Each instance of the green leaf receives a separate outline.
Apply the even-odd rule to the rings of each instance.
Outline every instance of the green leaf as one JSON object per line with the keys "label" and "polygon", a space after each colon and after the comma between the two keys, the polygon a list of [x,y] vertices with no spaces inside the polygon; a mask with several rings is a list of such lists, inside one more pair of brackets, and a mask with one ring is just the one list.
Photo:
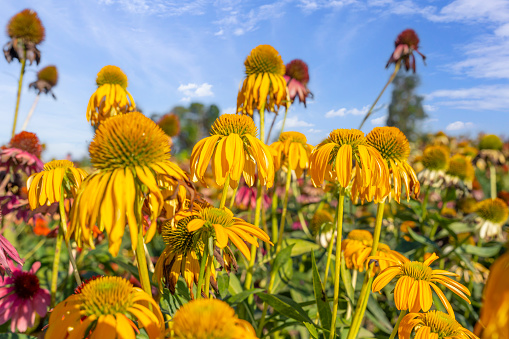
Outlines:
{"label": "green leaf", "polygon": [[241,302],[250,296],[250,295],[264,291],[264,289],[258,288],[253,288],[255,289],[251,289],[243,291],[239,293],[228,298],[228,303],[232,304]]}
{"label": "green leaf", "polygon": [[291,256],[292,249],[294,246],[294,244],[290,244],[292,245],[288,245],[281,250],[277,255],[274,261],[273,265],[272,270],[277,271],[278,271],[280,267],[290,260]]}
{"label": "green leaf", "polygon": [[224,273],[219,274],[217,278],[217,281],[219,293],[221,297],[221,298],[225,298],[228,292],[229,287],[230,275],[226,273],[222,272]]}
{"label": "green leaf", "polygon": [[308,330],[312,337],[317,339],[319,338],[317,330],[314,324],[313,323],[305,322],[304,323],[304,324]]}
{"label": "green leaf", "polygon": [[11,333],[0,333],[0,338],[3,339],[33,339],[34,337],[23,334]]}
{"label": "green leaf", "polygon": [[437,249],[439,249],[438,245],[434,242],[432,241],[428,238],[418,234],[410,228],[408,228],[409,235],[410,235],[412,239],[422,244],[431,246]]}
{"label": "green leaf", "polygon": [[462,233],[470,232],[474,231],[475,227],[473,224],[469,224],[461,222],[454,222],[448,225],[446,224],[442,224],[443,229],[439,232],[438,233],[435,238],[439,239],[450,235],[454,237],[455,238],[457,238],[457,234]]}
{"label": "green leaf", "polygon": [[278,271],[276,275],[274,277],[274,283],[272,291],[274,294],[278,292],[289,284],[293,276],[294,271],[293,268],[293,263],[291,259],[287,261],[283,264],[283,265]]}
{"label": "green leaf", "polygon": [[343,253],[341,253],[341,266],[340,268],[342,280],[345,286],[346,291],[348,297],[352,303],[353,304],[355,300],[354,299],[355,297],[350,270],[346,269],[346,263],[344,259]]}
{"label": "green leaf", "polygon": [[385,312],[382,309],[376,300],[372,297],[371,296],[368,300],[367,308],[369,312],[378,323],[377,327],[384,332],[389,334],[391,333],[393,328],[391,324],[391,323],[387,317]]}
{"label": "green leaf", "polygon": [[492,257],[498,254],[500,251],[502,247],[501,245],[489,246],[484,247],[480,247],[468,244],[463,244],[460,248],[464,249],[466,253],[478,256],[487,258]]}
{"label": "green leaf", "polygon": [[228,291],[229,291],[231,295],[235,295],[243,291],[243,288],[241,283],[237,276],[233,274],[231,274],[230,277],[229,286]]}
{"label": "green leaf", "polygon": [[312,242],[302,239],[287,238],[282,242],[288,246],[293,245],[292,249],[291,254],[292,257],[297,256],[314,251],[321,248],[321,246],[313,242]]}
{"label": "green leaf", "polygon": [[322,327],[327,328],[331,328],[332,317],[328,299],[323,287],[322,283],[316,263],[314,252],[312,252],[312,260],[313,282],[314,294],[317,306],[319,316]]}
{"label": "green leaf", "polygon": [[283,315],[289,318],[294,319],[304,324],[305,322],[312,323],[311,319],[309,317],[299,304],[296,303],[292,300],[286,297],[279,295],[278,296],[265,293],[258,293],[258,297],[274,308],[274,310]]}

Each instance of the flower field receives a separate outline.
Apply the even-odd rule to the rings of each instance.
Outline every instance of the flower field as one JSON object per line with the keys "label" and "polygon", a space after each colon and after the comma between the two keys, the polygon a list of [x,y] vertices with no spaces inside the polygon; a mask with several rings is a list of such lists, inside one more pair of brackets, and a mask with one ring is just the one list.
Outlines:
{"label": "flower field", "polygon": [[[4,47],[5,60],[20,69],[12,135],[0,151],[0,338],[159,338],[237,339],[256,338],[509,339],[509,254],[506,247],[509,194],[509,142],[492,133],[470,138],[453,137],[441,132],[410,137],[394,124],[364,132],[360,129],[376,109],[377,102],[399,72],[416,72],[424,59],[416,32],[408,28],[398,35],[387,65],[391,73],[385,86],[355,130],[334,126],[313,146],[305,134],[284,128],[292,105],[304,105],[312,98],[308,65],[299,59],[285,63],[273,45],[256,45],[244,59],[245,75],[239,89],[235,114],[222,113],[204,125],[207,134],[189,146],[185,120],[173,112],[155,120],[138,110],[125,72],[117,66],[105,65],[96,75],[96,89],[83,109],[83,129],[95,128],[88,150],[89,162],[67,159],[41,160],[44,148],[36,134],[25,130],[41,94],[52,94],[59,77],[56,66],[43,67],[29,86],[38,96],[22,128],[17,120],[26,67],[41,60],[39,45],[45,38],[45,29],[35,10],[25,9],[7,23],[8,42]],[[274,127],[275,115],[283,116],[282,127]]]}

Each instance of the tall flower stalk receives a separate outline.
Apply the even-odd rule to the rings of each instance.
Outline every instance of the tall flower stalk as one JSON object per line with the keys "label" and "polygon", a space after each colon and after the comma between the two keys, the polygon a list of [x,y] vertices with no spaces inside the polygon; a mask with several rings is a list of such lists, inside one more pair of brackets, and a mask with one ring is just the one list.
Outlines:
{"label": "tall flower stalk", "polygon": [[375,191],[372,187],[376,188],[380,192],[388,192],[389,178],[387,165],[377,150],[367,143],[366,137],[361,131],[353,129],[338,129],[331,132],[329,136],[313,150],[310,160],[310,173],[312,182],[316,187],[321,186],[324,180],[339,183],[338,203],[336,216],[337,220],[336,229],[336,248],[334,280],[334,295],[332,313],[332,319],[329,338],[335,338],[336,322],[339,299],[340,269],[341,265],[341,249],[343,217],[344,198],[346,194],[346,189],[351,187],[352,197],[356,196],[358,192],[364,192],[363,200],[371,201],[375,196]]}

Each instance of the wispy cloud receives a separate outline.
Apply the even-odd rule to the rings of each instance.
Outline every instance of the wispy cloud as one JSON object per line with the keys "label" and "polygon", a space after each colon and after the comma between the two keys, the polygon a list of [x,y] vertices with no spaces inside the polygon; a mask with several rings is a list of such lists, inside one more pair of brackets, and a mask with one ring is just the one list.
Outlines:
{"label": "wispy cloud", "polygon": [[327,112],[326,111],[325,117],[328,118],[339,117],[343,117],[349,115],[364,115],[368,112],[369,108],[369,105],[367,105],[360,109],[356,108],[346,109],[348,108],[342,108],[335,110],[331,110]]}
{"label": "wispy cloud", "polygon": [[189,84],[179,86],[178,89],[179,92],[183,93],[184,97],[180,100],[187,102],[193,98],[200,97],[207,97],[215,95],[212,91],[212,85],[208,84],[209,83],[204,83],[200,85],[193,83],[187,83]]}
{"label": "wispy cloud", "polygon": [[[313,124],[305,121],[296,116],[292,116],[294,117],[288,117],[286,120],[285,125],[285,129],[288,128],[308,127],[311,127],[315,125]],[[282,126],[282,120],[277,123],[276,124],[276,128],[281,128]]]}
{"label": "wispy cloud", "polygon": [[469,129],[474,127],[474,124],[472,122],[468,122],[456,121],[447,125],[446,130],[451,131],[457,131],[462,130]]}
{"label": "wispy cloud", "polygon": [[111,6],[115,5],[128,12],[138,14],[154,14],[162,16],[178,16],[183,14],[200,15],[205,13],[205,5],[211,1],[199,0],[190,1],[170,0],[99,0],[100,4]]}
{"label": "wispy cloud", "polygon": [[453,90],[447,89],[435,91],[425,97],[429,100],[438,99],[443,99],[443,101],[435,101],[434,104],[439,106],[444,105],[467,110],[476,110],[509,111],[509,85],[493,85],[489,86],[480,86],[471,88],[455,89]]}
{"label": "wispy cloud", "polygon": [[387,115],[383,115],[383,116],[376,118],[375,118],[371,120],[371,124],[377,126],[385,126],[387,119],[388,116]]}

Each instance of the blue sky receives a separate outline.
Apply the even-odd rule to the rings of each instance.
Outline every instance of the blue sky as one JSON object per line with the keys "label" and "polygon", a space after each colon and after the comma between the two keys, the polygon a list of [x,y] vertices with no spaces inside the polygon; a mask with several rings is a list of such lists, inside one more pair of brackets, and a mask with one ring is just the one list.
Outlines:
{"label": "blue sky", "polygon": [[[43,95],[27,130],[36,132],[47,147],[44,159],[63,158],[69,151],[77,158],[85,155],[92,136],[92,130],[85,117],[87,103],[95,88],[95,75],[105,65],[111,64],[121,67],[129,78],[129,91],[147,115],[166,112],[174,105],[197,101],[217,104],[223,113],[233,113],[239,85],[244,75],[243,63],[250,50],[260,44],[270,44],[277,49],[286,63],[297,57],[306,61],[310,69],[310,88],[315,96],[306,109],[301,104],[294,104],[288,114],[287,129],[305,132],[310,143],[316,144],[334,128],[357,128],[366,110],[376,97],[392,72],[384,68],[393,49],[396,36],[404,29],[413,27],[420,37],[420,49],[427,57],[427,67],[418,57],[417,70],[422,82],[417,92],[425,97],[425,107],[431,118],[422,125],[425,131],[445,130],[449,133],[475,135],[480,131],[507,135],[509,104],[509,0],[456,0],[450,1],[418,0],[292,0],[270,1],[212,0],[37,0],[0,0],[0,25],[5,25],[11,16],[25,8],[36,9],[46,28],[46,40],[39,46],[42,53],[41,65],[27,67],[18,124],[21,127],[36,94],[27,88],[39,68],[52,64],[58,67],[60,79],[54,90],[58,100]],[[20,65],[16,62],[9,64],[3,59],[0,63],[0,143],[8,142],[12,125],[16,88]],[[364,132],[382,123],[386,111],[383,107],[365,125]],[[390,88],[380,101],[381,106],[390,102]],[[0,39],[2,45],[9,41],[5,33]]]}

